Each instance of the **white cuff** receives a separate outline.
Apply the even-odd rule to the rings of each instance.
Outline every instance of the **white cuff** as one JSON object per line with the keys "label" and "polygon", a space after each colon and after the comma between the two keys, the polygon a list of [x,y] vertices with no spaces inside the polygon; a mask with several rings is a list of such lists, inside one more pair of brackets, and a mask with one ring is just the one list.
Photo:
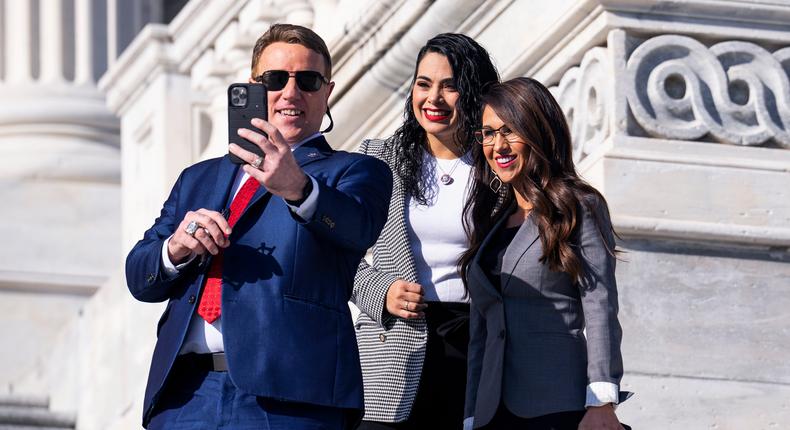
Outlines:
{"label": "white cuff", "polygon": [[162,249],[162,266],[164,273],[165,277],[169,279],[177,276],[181,269],[182,269],[190,263],[196,258],[196,254],[192,253],[187,260],[183,263],[176,265],[173,264],[169,257],[167,248],[170,240],[174,236],[172,235],[164,241]]}
{"label": "white cuff", "polygon": [[596,407],[610,403],[615,406],[619,401],[619,386],[616,384],[605,382],[592,382],[587,386],[586,395],[586,403],[585,407]]}
{"label": "white cuff", "polygon": [[317,203],[319,192],[317,181],[311,176],[307,175],[312,182],[313,186],[311,192],[300,206],[292,206],[286,202],[291,211],[304,220],[310,220],[317,209]]}
{"label": "white cuff", "polygon": [[473,417],[468,417],[463,420],[463,430],[471,430],[473,429],[474,417],[472,416]]}

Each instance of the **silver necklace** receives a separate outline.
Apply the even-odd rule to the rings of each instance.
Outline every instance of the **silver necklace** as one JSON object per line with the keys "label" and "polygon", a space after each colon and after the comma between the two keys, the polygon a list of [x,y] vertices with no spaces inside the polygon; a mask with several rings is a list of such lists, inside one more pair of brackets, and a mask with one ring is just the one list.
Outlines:
{"label": "silver necklace", "polygon": [[436,164],[436,165],[442,173],[440,177],[440,181],[445,185],[451,185],[454,181],[452,175],[455,170],[458,166],[461,161],[462,157],[459,157],[452,166],[449,171],[445,171],[441,166],[438,158]]}

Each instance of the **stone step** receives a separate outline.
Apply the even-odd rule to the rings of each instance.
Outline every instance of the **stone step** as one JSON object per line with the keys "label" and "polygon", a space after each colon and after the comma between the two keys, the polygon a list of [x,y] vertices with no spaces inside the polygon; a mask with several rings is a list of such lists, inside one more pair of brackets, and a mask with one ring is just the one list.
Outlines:
{"label": "stone step", "polygon": [[30,426],[26,426],[10,425],[0,424],[0,430],[63,430],[63,427],[52,427]]}
{"label": "stone step", "polygon": [[6,428],[17,430],[20,428],[32,428],[39,429],[43,428],[74,429],[76,421],[72,414],[53,412],[39,406],[21,406],[17,405],[11,406],[3,404],[0,408],[0,429]]}
{"label": "stone step", "polygon": [[0,394],[0,406],[15,406],[35,408],[48,408],[48,397],[39,396],[21,395],[14,395]]}

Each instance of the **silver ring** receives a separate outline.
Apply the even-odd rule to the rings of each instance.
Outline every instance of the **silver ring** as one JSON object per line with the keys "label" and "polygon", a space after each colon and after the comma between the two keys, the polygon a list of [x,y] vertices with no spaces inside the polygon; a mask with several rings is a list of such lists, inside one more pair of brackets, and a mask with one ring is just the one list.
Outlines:
{"label": "silver ring", "polygon": [[409,310],[408,306],[409,308],[409,302],[408,300],[404,300],[404,305],[403,309],[408,311]]}
{"label": "silver ring", "polygon": [[257,169],[260,169],[260,167],[263,161],[263,157],[259,156],[255,156],[257,157],[249,164],[253,167]]}
{"label": "silver ring", "polygon": [[189,236],[194,237],[196,232],[200,227],[200,226],[197,221],[192,221],[185,227],[185,231]]}

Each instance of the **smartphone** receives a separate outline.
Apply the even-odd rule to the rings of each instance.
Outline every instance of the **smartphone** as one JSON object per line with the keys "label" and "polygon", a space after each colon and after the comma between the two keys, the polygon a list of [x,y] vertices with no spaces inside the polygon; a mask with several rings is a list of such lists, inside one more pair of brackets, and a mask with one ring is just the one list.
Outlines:
{"label": "smartphone", "polygon": [[[245,149],[263,157],[263,151],[255,144],[239,136],[237,130],[242,127],[265,135],[267,134],[252,125],[250,121],[254,118],[268,119],[267,90],[263,84],[253,83],[235,83],[228,86],[228,131],[229,142],[234,143]],[[234,164],[246,164],[246,161],[231,153],[230,158]]]}

